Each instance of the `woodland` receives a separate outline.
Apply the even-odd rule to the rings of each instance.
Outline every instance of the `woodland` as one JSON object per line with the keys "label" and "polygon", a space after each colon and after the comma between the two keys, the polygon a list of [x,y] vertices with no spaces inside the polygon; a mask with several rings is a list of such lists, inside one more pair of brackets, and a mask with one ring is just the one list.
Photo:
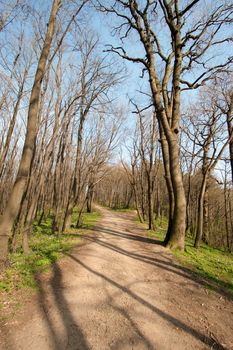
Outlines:
{"label": "woodland", "polygon": [[[202,242],[230,253],[233,249],[233,45],[233,3],[229,0],[214,1],[206,0],[51,0],[44,1],[22,0],[0,1],[0,80],[0,256],[2,267],[6,264],[10,253],[20,251],[26,255],[30,253],[30,239],[34,233],[35,221],[38,225],[50,219],[52,234],[58,239],[71,228],[81,227],[84,212],[92,212],[94,204],[114,209],[133,209],[137,211],[139,221],[146,224],[149,230],[156,230],[159,220],[166,220],[167,226],[164,245],[172,250],[185,250],[185,236],[192,237],[194,247],[198,250]],[[75,211],[75,222],[71,218]]]}

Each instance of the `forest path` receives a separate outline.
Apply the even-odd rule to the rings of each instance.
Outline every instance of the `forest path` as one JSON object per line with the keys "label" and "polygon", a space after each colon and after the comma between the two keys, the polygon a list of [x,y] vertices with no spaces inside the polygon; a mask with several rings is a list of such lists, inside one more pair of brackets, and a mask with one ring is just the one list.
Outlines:
{"label": "forest path", "polygon": [[70,350],[145,349],[172,349],[233,349],[233,304],[218,293],[211,292],[203,288],[190,272],[173,261],[171,254],[154,240],[146,238],[146,232],[138,227],[132,220],[132,214],[117,213],[101,208],[103,216],[93,233],[86,235],[83,243],[52,267],[51,271],[43,274],[38,278],[39,293],[31,298],[15,318],[4,330],[5,342],[2,349],[19,350],[45,350],[49,349]]}

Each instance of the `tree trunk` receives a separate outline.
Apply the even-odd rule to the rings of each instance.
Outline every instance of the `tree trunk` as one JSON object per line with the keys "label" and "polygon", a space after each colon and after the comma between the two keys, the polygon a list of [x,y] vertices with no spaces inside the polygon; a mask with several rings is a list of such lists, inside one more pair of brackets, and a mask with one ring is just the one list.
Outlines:
{"label": "tree trunk", "polygon": [[13,132],[15,126],[16,120],[18,113],[19,108],[23,94],[24,85],[26,78],[26,72],[24,75],[24,78],[19,90],[17,97],[17,101],[15,106],[12,118],[10,122],[9,128],[7,134],[6,140],[4,146],[3,153],[1,154],[0,161],[0,177],[1,179],[4,169],[4,165],[9,149]]}
{"label": "tree trunk", "polygon": [[88,189],[87,200],[87,212],[90,213],[92,212],[92,205],[94,192],[93,189],[93,185],[90,185]]}
{"label": "tree trunk", "polygon": [[154,202],[152,184],[151,178],[151,174],[152,173],[148,174],[148,226],[149,230],[154,230],[155,227],[154,222]]}
{"label": "tree trunk", "polygon": [[73,205],[70,201],[67,205],[64,218],[63,222],[62,229],[63,232],[68,229],[70,228],[71,224],[72,215],[73,211]]}
{"label": "tree trunk", "polygon": [[41,214],[38,221],[38,226],[40,226],[44,217],[44,210],[42,210]]}
{"label": "tree trunk", "polygon": [[77,220],[76,225],[75,227],[77,228],[81,227],[82,221],[82,215],[84,208],[85,205],[87,200],[87,196],[84,201],[78,214],[78,216]]}
{"label": "tree trunk", "polygon": [[203,176],[203,180],[202,180],[200,192],[198,200],[198,208],[197,227],[196,237],[195,240],[194,247],[198,249],[200,246],[203,234],[204,215],[204,201],[206,189],[207,179],[207,174],[206,174],[204,175]]}
{"label": "tree trunk", "polygon": [[191,217],[190,213],[190,209],[191,193],[191,169],[189,169],[188,180],[187,198],[186,211],[186,233],[187,235],[189,228],[190,230],[190,221],[191,223],[190,217]]}
{"label": "tree trunk", "polygon": [[233,93],[231,93],[230,98],[230,103],[228,107],[227,114],[227,119],[228,135],[230,140],[229,143],[229,150],[230,160],[231,167],[232,183],[233,186],[233,123],[232,119],[233,103]]}
{"label": "tree trunk", "polygon": [[207,180],[205,195],[204,194],[203,212],[203,242],[207,244],[208,246],[209,242],[209,232],[209,205],[208,188],[208,182]]}
{"label": "tree trunk", "polygon": [[156,202],[155,207],[156,217],[159,218],[161,217],[161,205],[160,200],[161,202],[160,189],[160,182],[158,178],[157,179],[156,184],[157,182],[156,191]]}
{"label": "tree trunk", "polygon": [[172,249],[176,249],[183,250],[184,248],[184,244],[186,225],[186,202],[185,193],[183,185],[183,180],[179,162],[179,149],[177,137],[175,134],[172,139],[168,138],[169,151],[170,165],[170,169],[172,185],[174,193],[174,210],[170,232],[170,238],[166,245],[168,247]]}
{"label": "tree trunk", "polygon": [[24,254],[29,254],[30,249],[29,244],[28,238],[29,236],[29,232],[28,232],[30,229],[30,227],[26,228],[23,228],[22,237],[22,246]]}
{"label": "tree trunk", "polygon": [[135,199],[135,204],[138,217],[140,222],[143,223],[144,223],[143,217],[142,216],[140,212],[139,205],[138,195],[137,193],[136,184],[134,183],[132,184],[133,188],[133,191]]}
{"label": "tree trunk", "polygon": [[168,145],[162,126],[160,121],[159,123],[159,127],[161,144],[163,161],[165,176],[166,184],[168,193],[169,203],[169,209],[168,226],[166,234],[164,241],[164,244],[167,245],[171,237],[172,231],[173,218],[174,210],[174,195],[172,183],[171,178],[170,169],[169,152]]}
{"label": "tree trunk", "polygon": [[44,43],[39,60],[32,89],[29,105],[27,128],[25,140],[21,159],[17,176],[6,207],[0,222],[0,258],[3,262],[6,261],[8,253],[8,242],[11,235],[11,231],[13,227],[14,221],[18,214],[23,196],[30,173],[34,154],[38,129],[38,118],[39,100],[42,82],[46,68],[46,64],[49,54],[51,45],[55,30],[56,20],[56,16],[60,7],[61,1],[59,0],[54,0],[52,7],[46,35]]}
{"label": "tree trunk", "polygon": [[[172,190],[169,188],[172,192],[174,196],[174,210],[172,220],[172,222],[169,222],[168,231],[165,240],[167,248],[184,250],[184,245],[186,222],[186,201],[182,175],[180,164],[179,142],[177,134],[179,133],[180,109],[180,91],[179,80],[182,58],[181,50],[181,44],[179,49],[177,49],[174,72],[173,73],[173,85],[174,93],[173,100],[172,117],[169,111],[167,111],[172,121],[172,125],[165,112],[162,101],[162,96],[159,91],[160,85],[158,78],[155,71],[154,62],[154,56],[152,48],[148,49],[148,55],[150,56],[151,64],[149,68],[150,80],[154,103],[160,128],[164,133],[168,145],[169,155],[169,172],[172,185]],[[169,205],[173,206],[173,202]]]}

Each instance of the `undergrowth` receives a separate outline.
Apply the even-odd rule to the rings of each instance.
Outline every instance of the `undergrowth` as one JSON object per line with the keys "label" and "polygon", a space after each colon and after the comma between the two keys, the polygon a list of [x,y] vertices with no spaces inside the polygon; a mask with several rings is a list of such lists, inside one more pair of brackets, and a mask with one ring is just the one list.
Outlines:
{"label": "undergrowth", "polygon": [[[33,226],[33,232],[29,240],[30,252],[28,255],[23,254],[21,249],[14,253],[10,254],[9,259],[9,266],[2,275],[0,281],[0,291],[10,292],[21,288],[30,287],[35,288],[36,284],[34,276],[38,273],[44,271],[52,264],[60,258],[74,246],[80,243],[82,235],[85,234],[85,230],[92,229],[100,217],[100,212],[94,212],[89,214],[85,213],[83,214],[82,225],[80,229],[71,228],[67,233],[63,234],[59,237],[55,236],[52,232],[52,219],[49,217],[39,225],[36,221]],[[72,218],[72,222],[76,221],[77,210]]]}
{"label": "undergrowth", "polygon": [[130,213],[135,210],[131,208],[111,208],[112,211],[122,213]]}
{"label": "undergrowth", "polygon": [[[233,296],[233,254],[228,253],[216,248],[211,247],[203,243],[198,250],[193,247],[193,242],[192,238],[188,237],[186,239],[185,251],[183,252],[175,251],[174,254],[181,264],[190,268],[198,275],[212,281],[216,285],[226,290]],[[211,285],[208,286],[211,287]]]}
{"label": "undergrowth", "polygon": [[94,211],[96,212],[88,213],[84,213],[83,216],[81,228],[84,229],[88,230],[93,229],[99,219],[100,219],[101,215],[99,211]]}
{"label": "undergrowth", "polygon": [[[188,268],[194,272],[197,275],[203,278],[207,281],[211,281],[213,283],[207,285],[210,289],[213,284],[213,288],[217,287],[225,290],[233,296],[233,254],[225,252],[224,250],[211,247],[204,243],[202,243],[199,249],[193,248],[194,241],[191,235],[187,235],[185,242],[185,252],[175,251],[172,252],[176,258],[183,266]],[[151,238],[155,238],[163,241],[165,237],[167,226],[167,218],[163,217],[155,220],[155,224],[156,228],[154,231],[148,229],[148,236]],[[147,228],[147,224],[139,224],[146,228]],[[138,224],[139,222],[138,218],[137,220]]]}

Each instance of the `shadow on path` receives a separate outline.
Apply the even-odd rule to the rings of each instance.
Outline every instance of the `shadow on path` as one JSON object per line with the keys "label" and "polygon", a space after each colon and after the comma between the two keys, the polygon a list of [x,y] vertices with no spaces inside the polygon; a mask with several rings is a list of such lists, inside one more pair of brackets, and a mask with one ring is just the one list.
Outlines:
{"label": "shadow on path", "polygon": [[155,244],[160,245],[164,245],[162,241],[155,239],[150,238],[139,235],[137,235],[130,233],[129,234],[121,231],[117,231],[99,227],[100,226],[97,226],[92,230],[95,231],[109,234],[113,236],[117,236],[123,238],[131,240],[139,241],[139,242]]}
{"label": "shadow on path", "polygon": [[211,347],[211,349],[220,350],[227,350],[223,346],[211,338],[206,336],[200,332],[165,312],[161,310],[135,293],[130,290],[126,287],[121,285],[108,277],[97,271],[88,266],[71,254],[65,254],[85,269],[95,275],[101,278],[113,286],[129,296],[138,302],[142,305],[149,309],[165,320],[173,324],[174,326],[179,328],[199,340],[203,343]]}
{"label": "shadow on path", "polygon": [[[230,300],[233,300],[231,294],[226,291],[222,288],[217,285],[217,281],[212,281],[198,275],[193,271],[188,268],[182,266],[174,263],[172,260],[166,257],[166,261],[164,260],[155,258],[155,257],[144,255],[139,254],[125,250],[116,245],[103,240],[97,236],[86,235],[84,238],[88,240],[112,250],[120,254],[125,255],[133,259],[141,261],[151,265],[154,265],[161,268],[178,275],[186,278],[205,287],[207,287],[217,292],[221,295]],[[126,239],[133,240],[146,243],[150,243],[158,245],[162,245],[164,244],[160,241],[129,233],[125,233],[107,229],[99,227],[98,226],[96,231],[101,232],[105,234]],[[222,281],[221,283],[227,288],[229,287],[227,283]],[[150,253],[155,254],[154,251]]]}
{"label": "shadow on path", "polygon": [[66,344],[64,347],[64,339],[63,328],[60,332],[55,326],[57,323],[52,318],[49,311],[49,307],[46,301],[47,294],[44,287],[43,283],[40,278],[36,278],[36,281],[39,288],[39,298],[40,304],[43,310],[43,315],[45,315],[46,322],[50,332],[54,346],[54,350],[63,350],[67,349],[72,350],[88,350],[89,348],[81,329],[73,317],[72,313],[68,304],[63,294],[62,273],[60,267],[55,263],[52,267],[53,275],[50,281],[54,298],[55,304],[57,310],[60,315],[61,320],[66,333]]}

